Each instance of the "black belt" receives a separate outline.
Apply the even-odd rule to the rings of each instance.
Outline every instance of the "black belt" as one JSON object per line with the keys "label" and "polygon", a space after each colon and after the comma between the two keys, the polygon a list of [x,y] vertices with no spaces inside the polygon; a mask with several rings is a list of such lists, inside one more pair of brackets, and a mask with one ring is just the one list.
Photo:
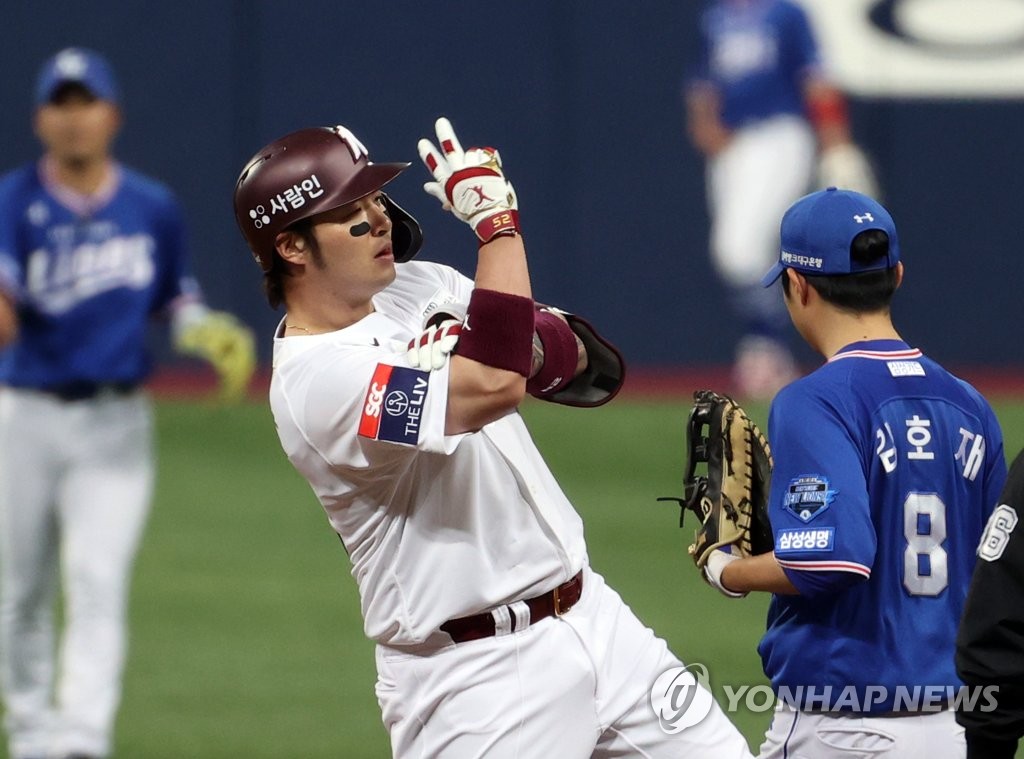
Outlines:
{"label": "black belt", "polygon": [[121,396],[130,394],[137,389],[138,384],[129,382],[102,382],[77,381],[38,388],[40,392],[50,395],[67,402],[88,400],[104,394],[109,394]]}
{"label": "black belt", "polygon": [[[534,598],[523,600],[530,611],[530,624],[550,616],[559,616],[570,610],[579,600],[582,594],[583,582],[583,574],[582,570],[573,577],[553,590]],[[449,620],[440,626],[441,630],[449,634],[455,643],[460,643],[496,635],[495,617],[489,612]],[[516,631],[516,618],[510,607],[511,632]]]}

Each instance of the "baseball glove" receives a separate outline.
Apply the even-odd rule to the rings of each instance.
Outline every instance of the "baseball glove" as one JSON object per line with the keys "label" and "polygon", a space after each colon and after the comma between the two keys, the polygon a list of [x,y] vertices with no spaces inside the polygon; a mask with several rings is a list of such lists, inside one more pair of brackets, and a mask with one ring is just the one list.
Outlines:
{"label": "baseball glove", "polygon": [[[701,521],[688,552],[698,567],[703,570],[711,551],[730,545],[733,555],[747,556],[770,552],[774,546],[773,535],[768,517],[767,500],[773,463],[768,442],[756,425],[733,399],[710,390],[700,390],[694,393],[694,404],[687,422],[687,459],[683,480],[683,498],[663,499],[678,501],[682,508],[680,527],[688,509]],[[706,464],[706,474],[697,475],[698,464]]]}

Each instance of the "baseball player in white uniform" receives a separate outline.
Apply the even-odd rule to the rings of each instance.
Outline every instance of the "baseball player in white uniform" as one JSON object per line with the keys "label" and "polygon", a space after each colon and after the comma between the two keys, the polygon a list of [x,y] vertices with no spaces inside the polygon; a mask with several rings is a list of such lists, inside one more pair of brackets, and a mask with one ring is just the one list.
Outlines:
{"label": "baseball player in white uniform", "polygon": [[654,680],[681,663],[589,565],[581,521],[537,451],[517,410],[526,393],[558,402],[591,407],[611,399],[621,384],[624,369],[618,353],[578,317],[540,307],[533,301],[515,194],[494,149],[463,149],[446,119],[437,120],[438,146],[422,139],[419,153],[435,179],[425,187],[478,234],[479,256],[474,281],[443,265],[412,260],[422,241],[417,223],[380,189],[409,164],[373,164],[363,144],[344,127],[305,129],[288,135],[259,150],[240,175],[234,198],[237,223],[262,269],[270,304],[285,303],[287,313],[275,336],[271,405],[282,445],[292,463],[307,478],[351,558],[368,636],[377,642],[377,694],[395,757],[749,757],[748,745],[705,690],[709,715],[682,731],[665,730],[649,700]]}

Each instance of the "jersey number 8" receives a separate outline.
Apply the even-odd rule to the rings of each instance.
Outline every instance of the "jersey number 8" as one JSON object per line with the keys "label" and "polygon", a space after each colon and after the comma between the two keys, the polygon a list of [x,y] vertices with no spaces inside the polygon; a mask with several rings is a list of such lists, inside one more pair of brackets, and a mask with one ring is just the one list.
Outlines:
{"label": "jersey number 8", "polygon": [[907,495],[904,505],[904,534],[908,544],[904,553],[904,586],[911,595],[926,596],[937,596],[948,586],[947,552],[941,546],[946,538],[946,507],[940,497],[933,493],[920,493],[912,492]]}

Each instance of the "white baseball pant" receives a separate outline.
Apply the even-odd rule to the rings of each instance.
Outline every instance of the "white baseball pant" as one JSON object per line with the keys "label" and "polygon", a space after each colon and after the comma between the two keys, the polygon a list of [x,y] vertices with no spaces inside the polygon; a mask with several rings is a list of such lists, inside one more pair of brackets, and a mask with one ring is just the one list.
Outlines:
{"label": "white baseball pant", "polygon": [[[7,388],[0,391],[0,677],[5,706],[5,721],[11,756],[38,756],[75,751],[104,757],[109,751],[112,726],[119,699],[126,642],[126,609],[130,570],[148,512],[154,476],[151,405],[143,392],[68,402],[37,392]],[[54,659],[54,606],[59,567],[61,571],[65,605],[58,671]]]}
{"label": "white baseball pant", "polygon": [[799,712],[781,703],[777,708],[757,759],[963,759],[966,755],[964,729],[956,724],[953,710],[900,716],[836,716],[812,712]]}
{"label": "white baseball pant", "polygon": [[711,249],[713,262],[724,282],[731,287],[745,288],[759,286],[761,278],[779,258],[779,224],[787,208],[798,198],[810,191],[814,172],[817,146],[813,131],[804,119],[793,116],[780,116],[737,129],[730,143],[707,164],[707,187],[711,220]]}
{"label": "white baseball pant", "polygon": [[545,619],[513,633],[456,644],[431,651],[405,652],[383,646],[377,646],[378,681],[376,690],[395,758],[497,759],[583,759],[587,757],[700,757],[704,759],[742,759],[752,757],[746,742],[715,702],[705,719],[673,735],[664,732],[650,702],[651,687],[660,674],[682,664],[632,612],[598,574],[586,568],[582,599],[562,617]]}

